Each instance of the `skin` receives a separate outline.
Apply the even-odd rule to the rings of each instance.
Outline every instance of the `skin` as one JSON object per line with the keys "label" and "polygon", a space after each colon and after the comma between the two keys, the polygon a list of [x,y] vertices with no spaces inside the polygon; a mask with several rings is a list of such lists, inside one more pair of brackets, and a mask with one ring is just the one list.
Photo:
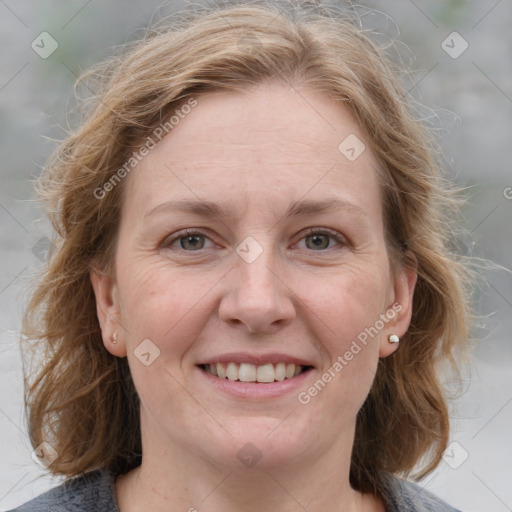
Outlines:
{"label": "skin", "polygon": [[[356,416],[371,387],[379,358],[389,356],[399,345],[387,342],[390,334],[404,335],[410,323],[416,274],[408,269],[392,275],[385,237],[376,161],[368,147],[355,161],[349,161],[337,148],[350,133],[365,141],[365,137],[347,109],[322,93],[272,80],[241,92],[224,91],[198,96],[198,105],[140,162],[127,179],[113,275],[91,272],[105,348],[117,357],[127,357],[141,401],[143,465],[116,480],[116,492],[121,512],[140,510],[215,512],[277,510],[288,512],[304,510],[384,511],[381,500],[355,491],[349,486],[349,470]],[[210,384],[196,365],[202,361],[229,352],[265,353],[278,352],[304,358],[314,366],[299,389],[267,400],[229,396]],[[402,308],[307,405],[297,401],[298,391],[305,391],[349,349],[354,339],[397,302]],[[283,217],[289,206],[297,201],[337,198],[354,206],[328,212]],[[230,212],[226,217],[176,212],[161,204],[185,199],[217,202]],[[262,247],[262,254],[249,264],[234,250],[249,235]],[[160,349],[160,355],[146,367],[133,352],[145,338]],[[250,442],[262,456],[253,467],[244,467],[236,453]],[[327,236],[305,234],[307,228],[327,229],[343,236],[343,243]],[[194,239],[195,246],[171,235],[185,236],[184,228],[204,234]],[[110,338],[117,331],[117,344]]]}

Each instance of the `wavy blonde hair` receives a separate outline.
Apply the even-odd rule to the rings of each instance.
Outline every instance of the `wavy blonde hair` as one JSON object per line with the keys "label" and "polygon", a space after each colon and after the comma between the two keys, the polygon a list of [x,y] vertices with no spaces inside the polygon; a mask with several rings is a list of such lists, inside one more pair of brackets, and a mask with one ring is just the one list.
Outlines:
{"label": "wavy blonde hair", "polygon": [[97,91],[88,103],[83,123],[57,149],[40,178],[39,190],[60,239],[25,314],[23,334],[45,352],[44,360],[34,369],[25,368],[26,402],[30,440],[35,447],[47,440],[59,454],[48,470],[69,477],[103,467],[122,474],[141,463],[139,404],[126,359],[113,356],[104,348],[89,273],[93,265],[111,272],[124,187],[123,181],[98,200],[95,191],[104,186],[151,133],[189,99],[216,90],[242,90],[261,81],[277,79],[323,91],[352,111],[379,162],[387,243],[393,268],[410,264],[405,247],[416,255],[418,278],[410,327],[395,354],[380,361],[373,386],[358,416],[351,466],[351,484],[362,492],[378,492],[384,472],[409,476],[420,460],[418,476],[429,474],[440,461],[449,437],[449,418],[446,401],[437,371],[438,361],[453,360],[455,351],[467,342],[471,317],[467,266],[452,252],[452,215],[460,204],[442,178],[436,146],[429,130],[422,125],[391,61],[346,12],[324,5],[299,5],[273,0],[246,2],[227,2],[174,16],[172,23],[152,29],[143,39],[82,77]]}

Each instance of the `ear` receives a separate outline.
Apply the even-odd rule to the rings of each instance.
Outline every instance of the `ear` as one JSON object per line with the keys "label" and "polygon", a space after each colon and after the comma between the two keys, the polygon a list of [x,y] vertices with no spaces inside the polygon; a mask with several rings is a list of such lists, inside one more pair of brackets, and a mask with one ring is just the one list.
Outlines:
{"label": "ear", "polygon": [[[114,279],[108,274],[101,271],[94,267],[90,272],[90,277],[96,300],[96,310],[102,333],[103,341],[105,348],[112,354],[119,357],[127,356],[127,352],[125,340],[126,332],[122,327],[117,286]],[[113,343],[112,335],[117,334],[117,343]]]}
{"label": "ear", "polygon": [[387,338],[392,334],[396,334],[400,338],[406,333],[409,327],[412,315],[413,307],[413,299],[414,291],[417,280],[417,260],[415,255],[410,251],[406,251],[407,265],[403,265],[394,280],[390,303],[386,311],[386,317],[391,319],[386,323],[386,327],[380,340],[380,345],[379,356],[383,358],[387,357],[393,353],[398,349],[399,343],[390,343]]}

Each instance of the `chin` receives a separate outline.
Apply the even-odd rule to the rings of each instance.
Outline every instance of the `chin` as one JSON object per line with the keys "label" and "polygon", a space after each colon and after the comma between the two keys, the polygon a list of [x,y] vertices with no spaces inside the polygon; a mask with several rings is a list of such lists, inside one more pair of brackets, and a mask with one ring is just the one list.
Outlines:
{"label": "chin", "polygon": [[[267,416],[237,418],[236,422],[224,425],[226,429],[232,436],[227,435],[225,431],[219,432],[218,442],[213,441],[204,449],[217,464],[221,461],[232,471],[238,471],[248,469],[269,469],[281,467],[294,463],[298,459],[306,455],[307,448],[312,447],[315,437],[312,430],[301,428],[290,421],[292,414],[286,419]],[[212,453],[212,447],[215,447],[215,453]]]}

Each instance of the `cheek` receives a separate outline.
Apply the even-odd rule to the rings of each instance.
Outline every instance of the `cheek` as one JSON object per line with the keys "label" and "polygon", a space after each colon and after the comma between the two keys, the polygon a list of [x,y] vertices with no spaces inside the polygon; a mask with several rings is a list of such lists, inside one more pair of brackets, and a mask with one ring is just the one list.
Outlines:
{"label": "cheek", "polygon": [[384,313],[389,299],[389,276],[384,267],[378,263],[365,265],[352,265],[348,264],[335,274],[331,273],[320,278],[311,277],[304,285],[304,293],[300,300],[312,311],[309,315],[313,320],[316,316],[320,332],[326,333],[322,341],[332,359],[344,353],[350,348],[352,341],[357,339],[359,335],[375,325],[382,313]]}
{"label": "cheek", "polygon": [[[306,292],[301,299],[308,305],[310,321],[315,323],[317,336],[321,349],[325,355],[323,366],[314,385],[304,390],[299,402],[308,407],[318,408],[317,413],[329,418],[335,428],[342,428],[347,418],[353,418],[365,400],[374,379],[379,359],[379,349],[380,331],[382,327],[381,315],[385,312],[388,298],[388,275],[384,265],[378,262],[366,265],[347,265],[336,276],[330,275],[328,280],[312,279],[305,283]],[[330,403],[329,407],[325,408],[325,403]]]}
{"label": "cheek", "polygon": [[118,273],[118,281],[123,325],[128,332],[129,344],[133,350],[142,340],[148,338],[160,348],[163,356],[171,352],[174,356],[185,351],[190,343],[201,330],[210,313],[206,309],[208,301],[206,295],[217,281],[210,276],[199,273],[195,274],[180,272],[165,266],[160,262],[152,262],[149,257],[143,260],[128,262],[123,266],[125,270]]}
{"label": "cheek", "polygon": [[181,366],[188,351],[200,334],[212,311],[205,310],[208,304],[206,293],[215,283],[215,279],[208,279],[208,276],[181,272],[148,257],[137,260],[120,259],[118,278],[122,321],[127,333],[127,340],[128,359],[133,380],[142,404],[142,413],[152,415],[153,420],[164,425],[173,423],[175,415],[185,416],[190,405],[190,396],[182,391],[186,384]]}
{"label": "cheek", "polygon": [[[315,307],[311,302],[311,308],[318,317],[316,321],[318,338],[325,356],[324,363],[315,380],[309,387],[302,389],[298,399],[300,406],[305,408],[304,413],[312,428],[318,428],[317,421],[331,432],[339,432],[350,427],[369,392],[374,379],[379,359],[379,334],[369,330],[376,324],[385,306],[385,287],[382,279],[372,278],[367,274],[354,272],[330,281],[329,287],[324,287],[325,296],[322,301],[319,295]],[[313,294],[308,294],[310,300],[314,300]],[[311,319],[317,316],[309,314]]]}

